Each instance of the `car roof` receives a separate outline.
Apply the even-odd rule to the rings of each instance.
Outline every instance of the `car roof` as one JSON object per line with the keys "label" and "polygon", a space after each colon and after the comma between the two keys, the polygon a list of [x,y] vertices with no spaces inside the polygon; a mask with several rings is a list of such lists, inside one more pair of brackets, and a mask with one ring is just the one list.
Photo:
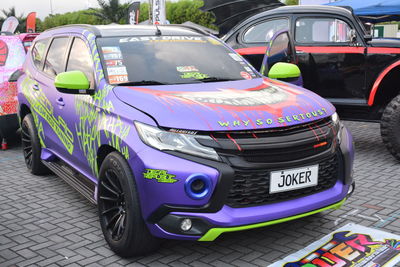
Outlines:
{"label": "car roof", "polygon": [[292,5],[286,6],[279,7],[259,13],[248,18],[239,23],[229,31],[223,39],[229,37],[233,33],[237,31],[237,29],[242,27],[243,25],[255,20],[273,15],[288,14],[312,13],[335,14],[349,17],[353,15],[353,12],[351,7],[326,6],[326,5]]}
{"label": "car roof", "polygon": [[98,37],[109,37],[136,36],[147,36],[156,35],[157,27],[162,33],[162,35],[185,35],[196,36],[209,35],[208,33],[197,28],[184,25],[161,25],[157,26],[153,25],[120,25],[116,24],[106,25],[98,25],[76,24],[70,24],[72,25],[67,25],[53,28],[45,31],[45,35],[50,35],[54,33],[67,33],[73,31],[75,32],[81,30],[79,31],[87,30],[91,32]]}

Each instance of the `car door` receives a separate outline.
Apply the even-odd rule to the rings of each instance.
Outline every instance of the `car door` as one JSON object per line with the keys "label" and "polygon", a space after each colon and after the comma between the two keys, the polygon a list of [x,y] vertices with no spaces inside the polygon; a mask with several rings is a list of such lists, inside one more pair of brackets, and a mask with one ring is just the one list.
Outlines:
{"label": "car door", "polygon": [[[58,107],[54,113],[59,117],[64,118],[65,124],[65,128],[70,130],[73,136],[74,144],[73,153],[65,149],[60,150],[60,154],[63,158],[65,160],[83,173],[90,173],[90,169],[87,160],[81,160],[85,157],[82,151],[82,144],[78,141],[80,140],[79,135],[85,135],[86,133],[78,131],[76,125],[79,125],[80,121],[80,114],[77,113],[76,105],[78,98],[84,102],[91,102],[92,95],[73,94],[60,92],[56,88],[56,93],[55,97]],[[94,78],[93,63],[90,51],[85,42],[85,41],[78,36],[71,36],[70,43],[66,55],[66,62],[64,71],[82,71],[88,79],[90,83],[90,90],[95,88]],[[95,112],[95,107],[92,108]]]}
{"label": "car door", "polygon": [[258,70],[260,70],[267,46],[274,34],[282,30],[289,29],[290,22],[289,17],[280,16],[278,17],[265,19],[253,21],[244,27],[236,37],[237,40],[233,40],[232,43],[227,39],[227,43],[231,45],[237,52],[243,56]]}
{"label": "car door", "polygon": [[344,17],[340,18],[336,16],[298,15],[293,22],[295,44],[300,67],[304,81],[304,87],[311,90],[328,99],[335,104],[363,104],[365,101],[363,92],[365,87],[365,47],[360,36],[356,35],[354,25]]}
{"label": "car door", "polygon": [[43,140],[46,147],[58,155],[62,155],[66,151],[73,152],[74,144],[74,139],[72,134],[72,130],[66,127],[65,118],[57,116],[57,111],[60,107],[58,100],[58,92],[54,86],[54,80],[57,74],[63,72],[65,69],[65,59],[67,50],[70,40],[69,36],[58,36],[50,39],[50,44],[45,57],[43,66],[38,70],[34,76],[35,81],[33,87],[36,97],[36,104],[34,108],[43,122]]}

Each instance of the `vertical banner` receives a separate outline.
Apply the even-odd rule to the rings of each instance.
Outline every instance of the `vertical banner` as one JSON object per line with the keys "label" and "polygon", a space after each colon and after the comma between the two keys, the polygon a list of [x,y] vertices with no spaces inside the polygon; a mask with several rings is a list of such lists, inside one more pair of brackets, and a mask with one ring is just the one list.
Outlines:
{"label": "vertical banner", "polygon": [[9,32],[14,33],[17,28],[19,24],[18,19],[16,17],[12,16],[10,17],[9,17],[3,22],[1,30],[3,32]]}
{"label": "vertical banner", "polygon": [[34,33],[36,30],[36,12],[33,12],[29,13],[26,19],[26,32],[29,33]]}
{"label": "vertical banner", "polygon": [[153,24],[166,24],[166,5],[165,0],[153,0],[152,7],[152,14]]}
{"label": "vertical banner", "polygon": [[135,25],[139,23],[140,7],[140,2],[134,2],[130,4],[128,11],[128,24]]}

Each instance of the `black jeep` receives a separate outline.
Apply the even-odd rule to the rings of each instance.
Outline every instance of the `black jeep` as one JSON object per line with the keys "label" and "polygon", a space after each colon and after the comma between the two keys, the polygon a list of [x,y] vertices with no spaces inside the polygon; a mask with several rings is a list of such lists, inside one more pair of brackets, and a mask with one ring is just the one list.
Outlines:
{"label": "black jeep", "polygon": [[303,76],[304,87],[315,92],[331,101],[336,107],[342,118],[354,120],[371,121],[380,121],[382,138],[388,149],[400,161],[400,39],[373,39],[366,31],[363,24],[350,8],[322,6],[284,6],[254,15],[235,26],[222,38],[257,68],[261,67],[262,61],[270,40],[274,34],[287,28],[292,37],[296,53],[296,57],[291,57],[300,68]]}

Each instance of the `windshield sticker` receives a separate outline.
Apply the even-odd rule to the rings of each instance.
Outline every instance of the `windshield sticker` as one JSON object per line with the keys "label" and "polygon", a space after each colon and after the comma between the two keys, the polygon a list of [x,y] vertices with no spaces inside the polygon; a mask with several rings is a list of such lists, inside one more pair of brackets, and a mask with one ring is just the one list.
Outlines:
{"label": "windshield sticker", "polygon": [[118,66],[116,67],[109,67],[107,68],[107,72],[109,76],[118,75],[128,75],[127,70],[125,66]]}
{"label": "windshield sticker", "polygon": [[194,79],[199,80],[207,78],[208,78],[210,77],[206,74],[205,74],[198,72],[187,72],[181,75],[182,80],[183,79]]}
{"label": "windshield sticker", "polygon": [[121,60],[105,60],[105,62],[107,67],[116,66],[123,66],[123,61]]}
{"label": "windshield sticker", "polygon": [[228,54],[232,57],[231,58],[238,62],[242,62],[243,60],[240,56],[234,53],[230,53]]}
{"label": "windshield sticker", "polygon": [[121,52],[120,48],[116,46],[111,46],[113,47],[102,47],[102,51],[104,54],[117,53],[121,53]]}
{"label": "windshield sticker", "polygon": [[199,72],[199,70],[194,66],[178,66],[177,69],[178,72]]}
{"label": "windshield sticker", "polygon": [[247,80],[251,80],[252,78],[252,76],[247,72],[243,71],[241,72],[240,73],[240,74],[243,78]]}
{"label": "windshield sticker", "polygon": [[108,54],[102,54],[104,55],[104,59],[107,60],[121,60],[122,58],[122,54],[120,53],[110,53]]}
{"label": "windshield sticker", "polygon": [[119,40],[119,43],[136,42],[200,42],[204,43],[206,42],[202,37],[188,36],[160,36],[162,37],[154,36],[142,36],[144,37],[139,37],[123,38]]}
{"label": "windshield sticker", "polygon": [[121,83],[128,82],[128,75],[112,75],[110,76],[109,74],[109,83],[112,84],[116,84]]}

